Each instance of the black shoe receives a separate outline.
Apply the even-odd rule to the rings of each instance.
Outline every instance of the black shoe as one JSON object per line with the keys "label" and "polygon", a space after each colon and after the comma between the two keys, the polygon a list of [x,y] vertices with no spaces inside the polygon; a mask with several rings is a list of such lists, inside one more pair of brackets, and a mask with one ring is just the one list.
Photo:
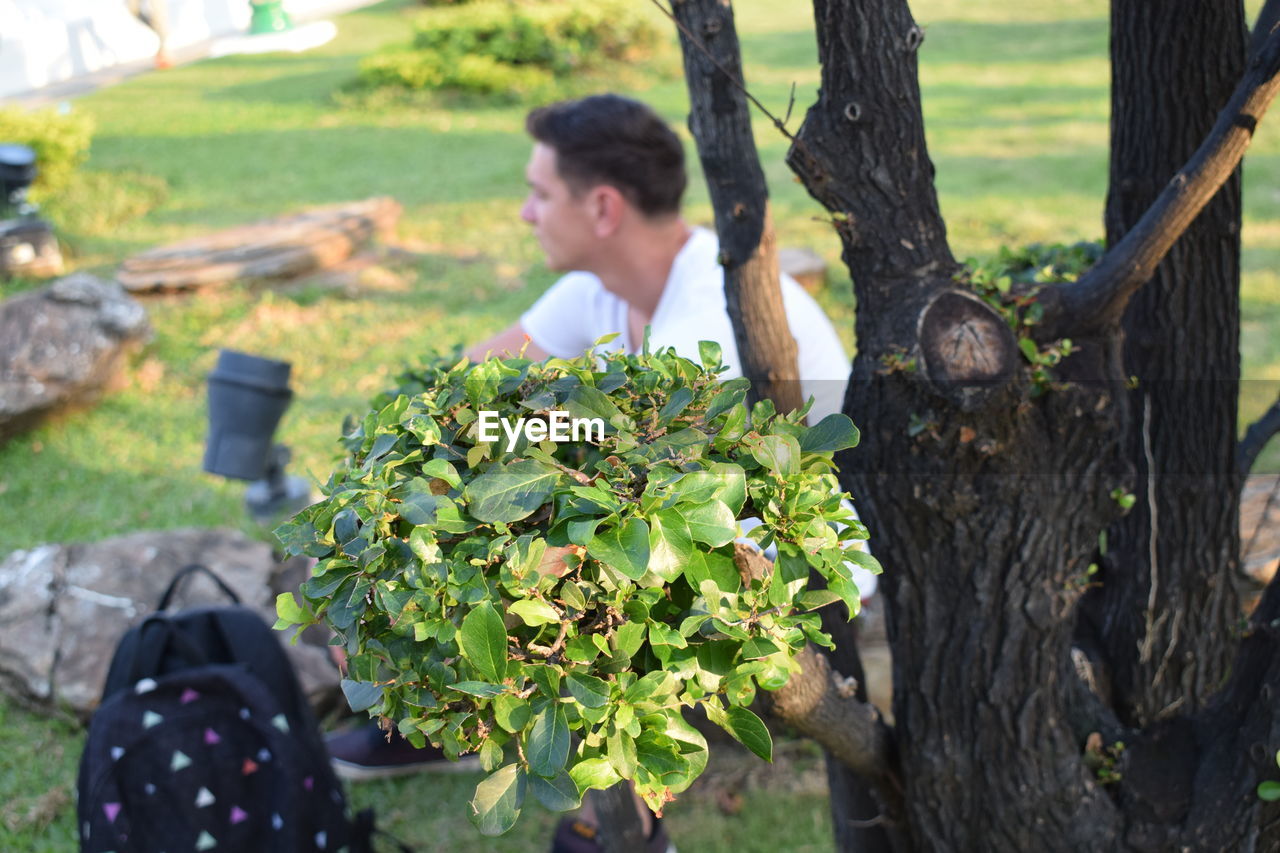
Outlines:
{"label": "black shoe", "polygon": [[[560,820],[552,841],[551,853],[600,853],[601,847],[598,838],[598,828],[577,818],[567,817]],[[676,849],[667,835],[661,819],[655,816],[649,836],[645,844],[644,853],[676,853]]]}
{"label": "black shoe", "polygon": [[467,772],[481,769],[476,756],[464,757],[457,761],[449,761],[441,750],[429,744],[420,750],[416,748],[396,732],[389,735],[372,722],[346,731],[327,735],[326,743],[335,773],[344,780],[359,781],[405,775],[421,772]]}

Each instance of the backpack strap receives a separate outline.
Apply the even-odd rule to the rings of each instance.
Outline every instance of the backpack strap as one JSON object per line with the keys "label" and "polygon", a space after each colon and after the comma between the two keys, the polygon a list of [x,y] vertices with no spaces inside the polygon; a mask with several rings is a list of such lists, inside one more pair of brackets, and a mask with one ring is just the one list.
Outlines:
{"label": "backpack strap", "polygon": [[180,630],[173,623],[164,613],[158,613],[147,617],[139,627],[137,633],[138,640],[126,683],[132,684],[143,678],[156,676],[162,672],[161,666],[166,655],[176,654],[192,666],[202,666],[210,663],[207,655]]}
{"label": "backpack strap", "polygon": [[162,612],[167,610],[182,581],[193,574],[202,573],[211,579],[228,598],[235,604],[240,604],[241,600],[237,594],[214,572],[205,565],[192,563],[185,566],[177,571],[162,596],[156,610]]}

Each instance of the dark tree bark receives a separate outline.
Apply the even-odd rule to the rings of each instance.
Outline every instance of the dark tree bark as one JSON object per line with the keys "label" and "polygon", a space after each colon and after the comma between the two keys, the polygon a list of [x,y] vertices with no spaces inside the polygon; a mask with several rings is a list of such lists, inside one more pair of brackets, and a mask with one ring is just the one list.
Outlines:
{"label": "dark tree bark", "polygon": [[[1081,281],[1050,286],[1036,294],[1046,313],[1034,339],[1043,344],[1069,334],[1078,346],[1047,389],[1035,386],[1008,324],[964,283],[947,243],[923,133],[915,54],[923,38],[904,1],[815,0],[823,86],[792,147],[789,161],[814,196],[832,212],[858,300],[858,343],[845,410],[863,427],[863,445],[839,460],[887,571],[882,580],[894,666],[894,727],[877,724],[815,657],[775,700],[779,711],[874,784],[898,850],[1274,850],[1280,848],[1280,811],[1253,794],[1259,779],[1277,777],[1273,751],[1280,739],[1274,696],[1280,682],[1276,650],[1280,587],[1269,589],[1243,642],[1236,647],[1228,625],[1236,605],[1223,587],[1235,557],[1234,435],[1238,192],[1230,176],[1280,84],[1280,34],[1267,36],[1232,94],[1244,42],[1238,11],[1201,21],[1202,2],[1117,4],[1117,134],[1111,218],[1129,231]],[[1072,645],[1098,535],[1121,515],[1112,492],[1133,487],[1136,451],[1150,458],[1152,518],[1132,520],[1156,561],[1143,562],[1127,526],[1107,577],[1092,667]],[[1173,254],[1171,283],[1123,321],[1134,342],[1126,348],[1120,318],[1171,248],[1225,183],[1228,188]],[[1127,110],[1150,107],[1169,128],[1143,131],[1154,152],[1134,162],[1126,159]],[[1128,360],[1148,367],[1159,360],[1169,397],[1130,396]],[[1122,68],[1129,56],[1155,46],[1128,37],[1143,26],[1174,49],[1141,75]],[[1190,504],[1166,471],[1217,476],[1205,501]],[[1201,418],[1200,406],[1214,411],[1198,426],[1214,435],[1192,448],[1177,422]],[[1200,377],[1217,386],[1193,398],[1173,397]],[[1203,536],[1160,524],[1162,511],[1180,528],[1204,523]],[[1182,352],[1161,357],[1151,329]],[[1150,81],[1131,94],[1128,79]],[[1188,87],[1198,93],[1187,118]]]}
{"label": "dark tree bark", "polygon": [[[1136,467],[1133,509],[1111,527],[1095,609],[1110,674],[1115,707],[1123,722],[1136,726],[1199,708],[1221,683],[1230,663],[1239,604],[1232,581],[1239,563],[1235,445],[1239,374],[1238,327],[1240,181],[1238,169],[1177,241],[1148,283],[1131,298],[1123,319],[1125,369],[1138,379],[1123,451]],[[1112,125],[1110,189],[1106,211],[1107,243],[1114,246],[1137,223],[1170,178],[1196,152],[1244,71],[1246,34],[1241,3],[1206,0],[1112,0]]]}
{"label": "dark tree bark", "polygon": [[678,23],[691,104],[690,123],[709,188],[720,245],[720,261],[724,268],[726,304],[733,326],[744,375],[752,381],[752,399],[770,398],[780,412],[798,409],[803,403],[796,366],[796,346],[787,324],[781,296],[776,248],[765,180],[755,146],[743,82],[739,45],[731,4],[714,0],[674,0],[671,7]]}

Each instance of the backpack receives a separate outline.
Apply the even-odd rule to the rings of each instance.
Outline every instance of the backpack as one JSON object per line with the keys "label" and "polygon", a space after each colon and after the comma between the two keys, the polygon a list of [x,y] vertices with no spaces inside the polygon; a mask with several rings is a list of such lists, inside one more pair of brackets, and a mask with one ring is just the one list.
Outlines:
{"label": "backpack", "polygon": [[[350,819],[341,785],[331,769],[324,742],[289,662],[273,630],[206,567],[192,565],[178,571],[154,613],[123,636],[112,659],[100,706],[93,717],[79,770],[77,815],[83,853],[176,853],[180,851],[367,853],[371,849],[372,811]],[[180,582],[195,571],[208,574],[235,604],[165,613]]]}

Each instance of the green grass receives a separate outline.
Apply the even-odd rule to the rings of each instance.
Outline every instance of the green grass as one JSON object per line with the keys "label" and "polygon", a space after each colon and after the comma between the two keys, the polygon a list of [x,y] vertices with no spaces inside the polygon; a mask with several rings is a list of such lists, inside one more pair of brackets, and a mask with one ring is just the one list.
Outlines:
{"label": "green grass", "polygon": [[[146,299],[155,334],[123,371],[122,386],[91,410],[67,415],[0,448],[0,554],[42,542],[94,540],[139,529],[242,524],[241,487],[201,473],[205,378],[221,346],[292,360],[296,397],[279,436],[295,450],[293,470],[322,483],[335,460],[338,425],[419,353],[475,340],[505,325],[553,280],[518,214],[529,145],[522,131],[525,105],[486,106],[471,99],[334,99],[363,56],[381,45],[407,40],[415,2],[391,1],[340,17],[338,39],[308,54],[230,57],[143,76],[75,100],[72,108],[92,115],[98,127],[85,178],[46,209],[58,222],[72,266],[106,275],[125,257],[144,248],[312,205],[389,194],[405,206],[397,240],[412,254],[385,260],[347,287],[316,280],[280,289],[249,282],[209,292]],[[1101,234],[1108,137],[1107,17],[1104,0],[1014,4],[1004,0],[919,0],[913,10],[926,32],[920,66],[929,141],[956,256],[987,256],[1002,244],[1093,239]],[[80,737],[73,729],[0,703],[0,850],[74,850],[71,792]],[[1246,422],[1271,403],[1280,378],[1280,139],[1272,118],[1263,123],[1246,167],[1241,416]],[[708,787],[671,807],[673,834],[687,850],[818,850],[831,846],[823,795],[782,773],[754,781],[737,816],[722,816]],[[510,839],[480,843],[462,815],[475,778],[415,779],[354,789],[357,803],[378,803],[392,829],[424,849],[543,850],[551,816],[531,812]],[[820,84],[810,12],[804,4],[742,3],[737,11],[750,87],[773,111],[784,114],[795,83],[794,129]],[[770,183],[781,243],[816,248],[832,266],[832,286],[819,297],[852,347],[852,297],[826,217],[785,167],[786,141],[759,117],[755,132]],[[683,129],[688,98],[667,54],[659,70],[634,68],[620,79]],[[695,173],[687,209],[693,221],[710,221],[705,189]],[[1272,448],[1263,465],[1280,470],[1280,446]],[[5,293],[35,284],[14,281]]]}

